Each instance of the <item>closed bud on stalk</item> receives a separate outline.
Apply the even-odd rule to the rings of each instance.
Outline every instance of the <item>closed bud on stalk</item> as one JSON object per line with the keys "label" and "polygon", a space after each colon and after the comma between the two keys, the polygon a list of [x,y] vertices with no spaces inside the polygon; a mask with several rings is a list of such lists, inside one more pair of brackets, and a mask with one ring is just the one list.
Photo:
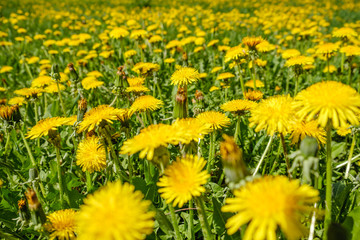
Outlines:
{"label": "closed bud on stalk", "polygon": [[117,73],[118,77],[116,78],[115,83],[115,87],[118,87],[123,90],[127,88],[128,87],[129,87],[128,81],[127,80],[127,76],[124,70],[124,66],[121,66],[116,69],[118,70]]}
{"label": "closed bud on stalk", "polygon": [[84,115],[87,110],[87,100],[85,98],[81,98],[78,102],[78,110],[77,121],[79,122],[83,120]]}
{"label": "closed bud on stalk", "polygon": [[46,222],[46,217],[42,207],[34,190],[29,188],[25,194],[27,201],[29,210],[31,211],[31,217],[34,224],[35,225],[39,224],[40,223],[42,224]]}
{"label": "closed bud on stalk", "polygon": [[71,80],[72,82],[76,82],[79,78],[77,73],[74,67],[73,63],[69,63],[68,66],[68,68],[70,72]]}
{"label": "closed bud on stalk", "polygon": [[56,148],[60,148],[61,146],[61,138],[59,134],[56,130],[49,130],[48,135],[48,141],[53,144]]}
{"label": "closed bud on stalk", "polygon": [[233,183],[238,183],[243,179],[249,174],[247,170],[246,166],[243,160],[243,155],[242,151],[237,145],[235,142],[233,137],[230,137],[224,134],[223,136],[224,140],[220,145],[220,150],[222,158],[222,162],[224,167],[225,174],[228,182]]}
{"label": "closed bud on stalk", "polygon": [[52,79],[56,81],[60,81],[61,76],[60,78],[59,68],[57,64],[53,64],[51,68],[51,72],[50,75]]}
{"label": "closed bud on stalk", "polygon": [[154,150],[154,155],[152,161],[149,161],[152,163],[161,170],[162,173],[168,164],[169,164],[170,154],[167,148],[163,146],[160,146]]}
{"label": "closed bud on stalk", "polygon": [[197,89],[195,93],[195,97],[196,98],[192,99],[193,107],[193,111],[195,116],[199,114],[204,111],[204,96],[202,92],[198,90]]}
{"label": "closed bud on stalk", "polygon": [[175,103],[174,107],[173,116],[175,119],[178,118],[186,118],[188,115],[188,108],[187,91],[186,86],[184,87],[179,87],[175,98]]}
{"label": "closed bud on stalk", "polygon": [[317,154],[318,148],[318,144],[316,139],[312,137],[307,136],[301,141],[300,146],[300,150],[303,155],[307,158],[308,157],[315,157]]}

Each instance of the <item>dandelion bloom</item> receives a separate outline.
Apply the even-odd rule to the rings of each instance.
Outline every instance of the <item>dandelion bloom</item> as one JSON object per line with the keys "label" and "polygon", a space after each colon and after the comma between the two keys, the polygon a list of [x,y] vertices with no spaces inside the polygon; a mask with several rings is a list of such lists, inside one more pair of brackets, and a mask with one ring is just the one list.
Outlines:
{"label": "dandelion bloom", "polygon": [[103,121],[105,121],[111,124],[113,120],[117,120],[117,113],[121,113],[121,109],[117,109],[113,107],[106,105],[100,105],[100,106],[93,108],[84,115],[84,119],[83,120],[79,125],[78,131],[79,133],[85,131],[85,130],[90,131],[92,130]]}
{"label": "dandelion bloom", "polygon": [[314,59],[312,57],[300,56],[295,56],[297,57],[293,57],[287,60],[284,66],[288,67],[297,66],[301,66],[308,65],[314,63]]}
{"label": "dandelion bloom", "polygon": [[13,67],[9,66],[2,66],[0,70],[0,73],[4,73],[9,72],[13,70]]}
{"label": "dandelion bloom", "polygon": [[59,83],[59,88],[58,89],[58,85],[57,83],[53,83],[55,84],[52,84],[44,88],[44,90],[48,93],[56,93],[60,90],[61,91],[66,89],[66,87],[64,85],[60,84]]}
{"label": "dandelion bloom", "polygon": [[264,41],[265,41],[261,36],[257,37],[251,36],[253,37],[245,37],[242,39],[242,43],[247,46],[251,49],[256,47],[258,45]]}
{"label": "dandelion bloom", "polygon": [[261,100],[263,97],[263,93],[260,91],[248,90],[245,94],[244,98],[248,100],[255,101]]}
{"label": "dandelion bloom", "polygon": [[282,57],[285,59],[287,59],[299,56],[301,55],[300,51],[296,49],[286,49],[288,50],[284,50],[282,53]]}
{"label": "dandelion bloom", "polygon": [[233,47],[228,50],[227,51],[225,57],[225,62],[232,61],[230,60],[237,61],[244,57],[248,55],[248,51],[244,48],[239,45],[240,46],[237,46]]}
{"label": "dandelion bloom", "polygon": [[25,102],[25,98],[23,97],[14,97],[8,100],[10,101],[8,103],[11,105],[18,105],[20,106],[24,104]]}
{"label": "dandelion bloom", "polygon": [[129,35],[129,33],[126,29],[119,27],[115,28],[109,33],[109,35],[112,39],[113,38],[117,39],[122,38],[123,38]]}
{"label": "dandelion bloom", "polygon": [[159,192],[162,198],[166,199],[166,203],[173,203],[173,207],[177,205],[181,207],[190,200],[194,197],[200,196],[206,190],[203,186],[208,180],[210,176],[206,170],[203,170],[206,164],[205,160],[196,156],[187,155],[183,158],[179,159],[179,158],[165,169],[164,176],[162,176],[157,184],[160,187]]}
{"label": "dandelion bloom", "polygon": [[351,127],[350,125],[346,125],[348,126],[338,128],[336,131],[337,134],[344,137],[345,136],[351,133],[352,132]]}
{"label": "dandelion bloom", "polygon": [[50,237],[50,239],[59,239],[66,240],[75,239],[76,237],[75,233],[76,229],[76,227],[75,218],[77,213],[74,210],[70,209],[66,209],[64,210],[60,210],[52,213],[47,217],[50,222],[50,223],[47,227],[47,229],[51,232]]}
{"label": "dandelion bloom", "polygon": [[63,117],[53,117],[51,118],[46,118],[39,121],[38,121],[36,125],[30,129],[30,130],[27,134],[27,138],[33,139],[38,138],[43,136],[47,136],[51,130],[56,130],[57,128],[58,127],[67,124],[68,120],[67,118]]}
{"label": "dandelion bloom", "polygon": [[319,200],[319,192],[313,188],[307,185],[300,185],[300,180],[290,180],[284,176],[266,176],[262,178],[249,183],[234,192],[235,197],[226,199],[226,205],[222,207],[222,212],[235,212],[236,214],[227,220],[226,226],[230,235],[235,233],[243,225],[249,223],[245,232],[244,240],[255,240],[264,239],[273,240],[277,239],[276,232],[279,226],[289,240],[295,240],[299,239],[306,234],[306,230],[302,223],[302,215],[306,215],[310,213],[313,208],[313,204]]}
{"label": "dandelion bloom", "polygon": [[235,100],[229,101],[220,106],[220,108],[224,111],[229,112],[233,112],[240,115],[244,114],[245,111],[248,111],[253,108],[256,107],[257,103],[252,101],[246,100],[239,99]]}
{"label": "dandelion bloom", "polygon": [[315,84],[300,92],[295,98],[293,105],[294,108],[301,120],[310,121],[315,118],[321,127],[325,127],[330,119],[334,128],[344,127],[349,123],[353,125],[359,124],[359,120],[356,114],[360,114],[360,94],[354,89],[347,85],[334,81],[324,81]]}
{"label": "dandelion bloom", "polygon": [[171,77],[171,82],[173,85],[184,86],[185,86],[191,83],[195,82],[199,80],[199,73],[196,69],[188,67],[181,67],[181,68],[174,72]]}
{"label": "dandelion bloom", "polygon": [[337,44],[331,43],[325,43],[317,46],[316,54],[324,54],[322,55],[328,56],[338,50],[339,46]]}
{"label": "dandelion bloom", "polygon": [[308,122],[296,120],[295,122],[291,124],[291,126],[290,130],[291,134],[290,138],[292,139],[292,144],[298,143],[299,141],[304,139],[307,136],[314,137],[319,143],[324,144],[325,144],[326,140],[326,133],[324,129],[324,128],[318,126],[318,125],[317,121],[313,120]]}
{"label": "dandelion bloom", "polygon": [[276,48],[275,45],[269,43],[268,41],[264,40],[262,42],[257,45],[256,46],[257,51],[262,52],[268,52],[274,50]]}
{"label": "dandelion bloom", "polygon": [[235,75],[231,73],[227,72],[223,73],[222,73],[218,75],[217,80],[220,80],[227,79],[235,77]]}
{"label": "dandelion bloom", "polygon": [[82,85],[85,90],[93,89],[103,85],[105,83],[101,81],[98,81],[95,77],[91,76],[87,76],[89,77],[85,77],[81,82]]}
{"label": "dandelion bloom", "polygon": [[208,111],[201,113],[197,116],[197,120],[198,119],[205,124],[210,124],[212,130],[213,129],[220,129],[229,125],[230,123],[230,119],[224,114],[220,112],[214,111]]}
{"label": "dandelion bloom", "polygon": [[130,116],[134,113],[138,111],[139,112],[149,111],[153,111],[158,109],[164,104],[163,101],[157,99],[150,95],[144,95],[146,96],[141,96],[135,99],[135,100],[129,109],[129,114]]}
{"label": "dandelion bloom", "polygon": [[101,188],[93,194],[87,196],[84,200],[84,204],[80,206],[80,210],[76,218],[78,237],[79,240],[107,239],[120,240],[136,240],[145,239],[147,235],[153,231],[154,223],[153,217],[156,213],[148,211],[151,202],[147,200],[143,200],[144,196],[140,191],[134,191],[135,187],[127,183],[121,184],[123,183],[119,182],[112,182]]}
{"label": "dandelion bloom", "polygon": [[192,140],[197,141],[200,139],[204,138],[205,135],[210,133],[211,127],[211,126],[212,125],[201,122],[199,119],[195,118],[185,118],[181,119],[178,119],[172,124],[174,135],[176,135],[176,139],[180,141],[184,144],[189,144]]}
{"label": "dandelion bloom", "polygon": [[125,141],[121,149],[121,154],[127,154],[131,155],[140,152],[139,157],[143,159],[146,155],[148,160],[152,160],[156,149],[162,146],[167,147],[169,143],[173,141],[173,133],[174,135],[173,129],[170,125],[162,124],[158,124],[154,125],[151,125],[141,130],[140,133],[133,138]]}
{"label": "dandelion bloom", "polygon": [[286,96],[274,96],[267,99],[261,101],[256,107],[251,110],[250,125],[248,126],[252,127],[256,125],[255,131],[265,130],[270,136],[277,132],[284,134],[288,133],[290,128],[290,123],[293,119],[295,113],[293,110],[292,105],[293,99],[288,95]]}
{"label": "dandelion bloom", "polygon": [[15,90],[14,93],[18,95],[24,96],[28,98],[31,97],[36,97],[41,95],[45,90],[40,88],[23,88],[21,89]]}
{"label": "dandelion bloom", "polygon": [[95,136],[91,136],[86,138],[79,143],[76,156],[77,161],[76,162],[77,165],[81,166],[83,171],[87,171],[91,173],[95,171],[99,171],[103,170],[106,166],[106,154],[105,149],[100,143],[99,144],[100,140],[99,138]]}
{"label": "dandelion bloom", "polygon": [[347,38],[354,37],[358,36],[357,32],[353,29],[348,27],[344,27],[337,29],[333,31],[332,36],[335,37],[339,37],[343,38],[345,37]]}
{"label": "dandelion bloom", "polygon": [[[254,80],[250,80],[246,82],[245,85],[247,87],[253,88],[255,87],[254,84]],[[261,88],[264,87],[264,83],[263,82],[259,80],[255,80],[256,82],[256,86],[257,88]]]}
{"label": "dandelion bloom", "polygon": [[349,45],[342,47],[340,50],[341,53],[345,53],[346,56],[359,56],[360,54],[360,47],[353,45]]}

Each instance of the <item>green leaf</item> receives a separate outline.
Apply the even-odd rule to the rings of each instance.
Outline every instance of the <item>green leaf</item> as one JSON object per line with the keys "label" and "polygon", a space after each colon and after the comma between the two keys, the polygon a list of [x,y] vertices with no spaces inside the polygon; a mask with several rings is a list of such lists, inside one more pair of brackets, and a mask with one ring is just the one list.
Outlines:
{"label": "green leaf", "polygon": [[342,182],[337,182],[333,184],[333,190],[332,194],[333,194],[332,198],[334,203],[333,204],[332,211],[333,217],[334,215],[337,222],[341,216],[340,216],[343,211],[342,212],[344,205],[345,205],[351,191],[352,186],[348,184],[347,185],[345,181],[340,181]]}
{"label": "green leaf", "polygon": [[213,197],[212,200],[214,210],[213,215],[213,221],[217,235],[223,235],[226,230],[226,229],[225,225],[227,220],[231,217],[232,214],[230,213],[225,213],[221,211],[222,204],[219,201],[219,200]]}
{"label": "green leaf", "polygon": [[340,155],[340,154],[344,154],[346,151],[346,143],[344,142],[339,143],[333,142],[332,143],[332,159],[334,159]]}
{"label": "green leaf", "polygon": [[360,206],[359,206],[355,208],[347,215],[347,216],[343,224],[342,224],[345,229],[348,230],[350,238],[349,236],[349,239],[352,240],[357,240],[359,239],[360,231]]}

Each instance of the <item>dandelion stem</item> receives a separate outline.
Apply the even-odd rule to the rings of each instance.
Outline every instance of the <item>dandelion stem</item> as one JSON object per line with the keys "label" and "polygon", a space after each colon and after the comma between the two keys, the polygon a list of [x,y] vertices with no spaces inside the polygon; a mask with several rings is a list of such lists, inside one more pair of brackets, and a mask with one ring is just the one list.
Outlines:
{"label": "dandelion stem", "polygon": [[254,88],[255,92],[257,90],[256,83],[256,76],[255,61],[255,57],[254,56],[252,62],[253,72],[253,76]]}
{"label": "dandelion stem", "polygon": [[345,72],[344,71],[344,67],[345,57],[345,53],[342,53],[341,56],[341,73]]}
{"label": "dandelion stem", "polygon": [[288,175],[289,179],[291,179],[290,168],[291,168],[289,159],[288,158],[288,157],[285,141],[284,137],[282,133],[280,133],[281,144],[282,144],[284,154],[287,170]]}
{"label": "dandelion stem", "polygon": [[299,75],[296,75],[295,78],[295,85],[294,96],[297,95],[299,82]]}
{"label": "dandelion stem", "polygon": [[239,115],[237,119],[236,125],[234,138],[237,145],[238,143],[238,146],[241,142],[241,116]]}
{"label": "dandelion stem", "polygon": [[215,140],[215,129],[210,135],[210,139],[209,156],[207,168],[207,170],[210,174],[211,168],[211,167],[215,153],[215,148],[214,144]]}
{"label": "dandelion stem", "polygon": [[329,65],[330,59],[328,55],[327,58],[327,80],[330,80],[330,74],[329,67],[330,63]]}
{"label": "dandelion stem", "polygon": [[175,235],[177,240],[181,240],[182,238],[180,234],[179,228],[176,220],[176,217],[173,206],[170,204],[172,203],[168,204],[169,209],[170,211],[172,223],[175,230]]}
{"label": "dandelion stem", "polygon": [[329,227],[331,223],[331,217],[332,201],[331,203],[332,197],[332,159],[331,152],[332,154],[331,143],[331,129],[332,125],[330,120],[329,119],[326,127],[327,135],[326,150],[327,154],[326,165],[326,196],[325,207],[326,205],[325,214],[325,219],[324,226],[325,224],[323,239],[327,240],[327,234]]}
{"label": "dandelion stem", "polygon": [[89,194],[92,189],[92,179],[91,175],[89,171],[86,171],[86,178],[87,190]]}
{"label": "dandelion stem", "polygon": [[354,132],[352,135],[352,143],[350,148],[350,152],[348,158],[347,165],[344,178],[346,179],[348,178],[352,160],[352,157],[356,141],[355,134]]}
{"label": "dandelion stem", "polygon": [[62,176],[61,167],[60,148],[55,147],[56,151],[57,164],[58,178],[59,184],[60,198],[60,202],[62,207],[64,208],[64,192]]}
{"label": "dandelion stem", "polygon": [[66,113],[63,100],[62,97],[60,88],[58,80],[57,82],[56,80],[57,84],[58,93],[59,97],[61,106],[63,114],[64,114],[65,117],[66,115]]}
{"label": "dandelion stem", "polygon": [[[239,70],[239,75],[240,83],[242,91],[243,97],[245,97],[245,90],[243,77],[241,73],[241,70]],[[237,67],[240,68],[240,65]]]}
{"label": "dandelion stem", "polygon": [[197,207],[198,205],[199,211],[198,209],[199,215],[199,219],[201,224],[204,237],[205,240],[209,240],[213,239],[209,224],[207,220],[207,216],[206,215],[204,203],[201,197],[197,197],[195,200],[196,202]]}
{"label": "dandelion stem", "polygon": [[7,129],[6,131],[7,139],[6,138],[6,143],[4,149],[4,155],[6,155],[9,147],[10,139],[10,133]]}
{"label": "dandelion stem", "polygon": [[259,170],[260,167],[266,155],[270,148],[272,142],[275,135],[274,133],[274,135],[270,137],[269,141],[264,151],[258,164],[253,174],[253,176],[255,176]]}
{"label": "dandelion stem", "polygon": [[33,79],[33,76],[29,67],[27,63],[25,62],[24,64],[27,72],[30,78]]}
{"label": "dandelion stem", "polygon": [[189,226],[190,224],[189,229],[189,233],[190,239],[195,239],[194,234],[194,225],[193,220],[194,216],[193,205],[193,200],[192,198],[189,202]]}

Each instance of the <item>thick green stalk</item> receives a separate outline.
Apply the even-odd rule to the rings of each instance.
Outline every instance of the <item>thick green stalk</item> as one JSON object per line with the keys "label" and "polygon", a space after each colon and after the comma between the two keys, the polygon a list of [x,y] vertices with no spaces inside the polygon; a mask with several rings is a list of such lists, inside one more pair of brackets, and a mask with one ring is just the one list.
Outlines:
{"label": "thick green stalk", "polygon": [[92,189],[92,179],[91,175],[89,171],[86,171],[86,178],[87,190],[89,194]]}
{"label": "thick green stalk", "polygon": [[323,238],[325,239],[323,240],[327,240],[327,233],[332,220],[331,214],[332,212],[332,163],[332,159],[331,152],[332,154],[331,143],[331,131],[332,125],[330,120],[329,119],[326,127],[327,135],[326,150],[327,154],[326,163],[326,196],[325,207],[326,205],[325,214],[325,220],[324,225],[325,225]]}
{"label": "thick green stalk", "polygon": [[9,146],[10,140],[10,133],[7,129],[6,132],[6,139],[7,137],[6,142],[4,149],[4,155],[6,155],[10,145]]}
{"label": "thick green stalk", "polygon": [[352,158],[355,145],[356,141],[355,133],[353,134],[352,135],[352,143],[350,149],[350,153],[349,153],[347,165],[344,178],[346,179],[348,178],[351,165],[351,162]]}
{"label": "thick green stalk", "polygon": [[256,66],[255,61],[255,56],[252,61],[253,75],[254,88],[255,92],[257,90],[256,83],[256,71],[255,64]]}
{"label": "thick green stalk", "polygon": [[192,198],[189,202],[189,235],[191,240],[195,239],[194,232],[194,225],[193,221],[194,217],[193,204],[194,206],[193,201],[193,200]]}
{"label": "thick green stalk", "polygon": [[329,67],[330,63],[329,65],[330,59],[327,55],[327,80],[330,80],[330,72],[329,69],[330,71]]}
{"label": "thick green stalk", "polygon": [[345,57],[345,53],[342,53],[341,56],[341,73],[345,72],[344,71],[344,67]]}
{"label": "thick green stalk", "polygon": [[240,128],[241,124],[240,126],[241,122],[241,117],[240,114],[237,118],[236,126],[235,131],[234,138],[237,145],[238,143],[238,146],[241,142],[241,126]]}
{"label": "thick green stalk", "polygon": [[215,153],[215,129],[210,135],[210,140],[209,153],[209,157],[207,166],[207,170],[210,174],[211,168],[211,167]]}
{"label": "thick green stalk", "polygon": [[199,219],[201,224],[204,237],[205,240],[211,240],[213,239],[212,234],[211,232],[209,223],[208,223],[206,214],[203,199],[202,201],[201,196],[195,199],[197,207],[199,208],[198,213],[199,211]]}
{"label": "thick green stalk", "polygon": [[283,151],[284,155],[287,169],[287,171],[289,179],[291,179],[290,168],[291,168],[289,159],[288,158],[288,157],[285,141],[284,137],[282,133],[280,133],[281,145],[282,143]]}
{"label": "thick green stalk", "polygon": [[59,97],[62,110],[62,111],[64,115],[65,116],[66,116],[66,112],[64,104],[62,97],[60,88],[59,83],[57,80],[57,85],[58,93]]}
{"label": "thick green stalk", "polygon": [[[241,71],[239,69],[239,76],[241,88],[242,89],[243,99],[245,96],[245,89],[244,82]],[[237,67],[240,68],[240,65]]]}
{"label": "thick green stalk", "polygon": [[298,91],[299,80],[299,76],[297,74],[295,77],[295,85],[294,96],[296,96]]}
{"label": "thick green stalk", "polygon": [[173,207],[170,202],[170,204],[168,204],[169,209],[170,211],[172,223],[175,230],[175,232],[176,240],[180,240],[182,239],[179,229],[176,219],[176,217],[175,212]]}
{"label": "thick green stalk", "polygon": [[57,165],[58,179],[59,183],[60,199],[61,206],[64,208],[64,192],[62,176],[61,167],[60,148],[55,147],[56,151]]}

